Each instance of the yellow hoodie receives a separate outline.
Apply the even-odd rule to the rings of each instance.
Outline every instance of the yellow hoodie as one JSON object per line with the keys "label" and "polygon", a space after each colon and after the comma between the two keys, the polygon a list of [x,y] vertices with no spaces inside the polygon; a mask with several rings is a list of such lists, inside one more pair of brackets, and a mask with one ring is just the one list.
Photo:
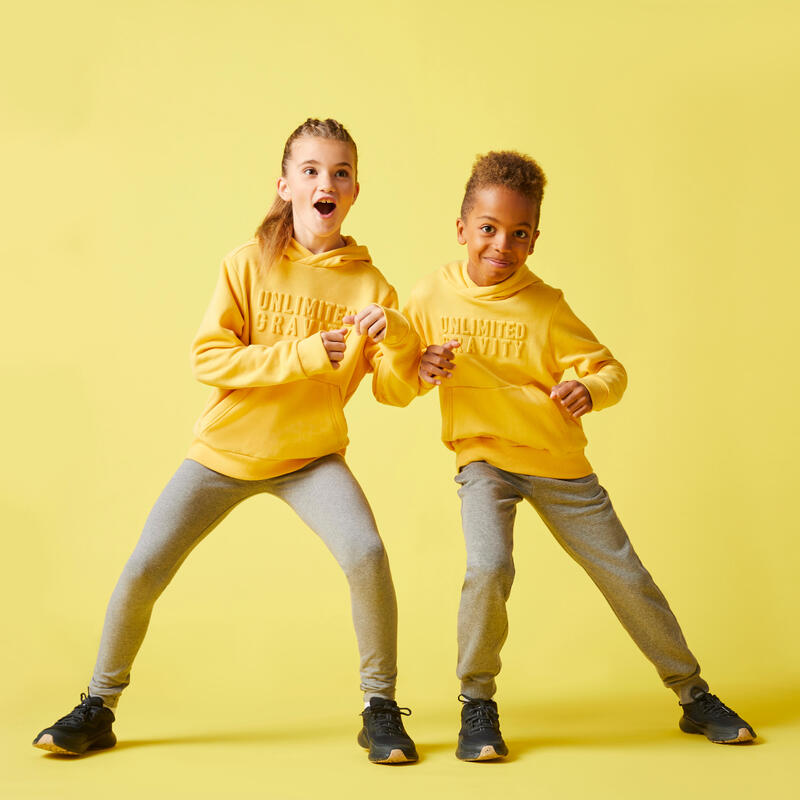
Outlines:
{"label": "yellow hoodie", "polygon": [[[398,310],[396,293],[371,261],[368,250],[346,236],[346,247],[314,255],[293,239],[282,259],[266,271],[260,266],[258,243],[253,239],[225,256],[215,292],[191,348],[192,369],[198,380],[216,388],[194,429],[195,437],[187,456],[216,471],[239,479],[262,479],[291,472],[324,455],[344,451],[348,441],[343,407],[367,372],[374,371],[373,391],[378,401],[405,406],[413,396],[420,341]],[[387,320],[386,337],[378,344],[350,330],[347,334],[345,356],[338,369],[332,366],[318,332],[341,327],[343,315],[356,312],[372,302],[384,307]]]}
{"label": "yellow hoodie", "polygon": [[[481,459],[508,471],[546,477],[578,478],[593,472],[583,452],[587,442],[580,421],[573,420],[549,395],[551,388],[560,382],[566,369],[572,367],[591,395],[594,411],[618,402],[628,382],[624,368],[571,311],[560,291],[542,282],[525,265],[500,284],[482,287],[470,280],[465,262],[452,262],[421,281],[414,289],[404,312],[422,340],[422,347],[458,339],[461,345],[455,352],[455,370],[440,386],[443,442],[457,454],[457,467]],[[417,391],[421,393],[433,387],[418,379]]]}

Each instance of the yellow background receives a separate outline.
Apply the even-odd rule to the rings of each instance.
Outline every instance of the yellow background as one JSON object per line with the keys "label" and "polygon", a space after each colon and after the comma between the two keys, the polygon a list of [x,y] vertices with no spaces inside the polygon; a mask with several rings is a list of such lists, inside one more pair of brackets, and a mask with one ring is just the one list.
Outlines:
{"label": "yellow background", "polygon": [[[800,708],[798,636],[797,410],[798,10],[792,2],[353,2],[84,2],[20,4],[5,16],[2,37],[2,473],[2,795],[9,798],[72,797],[543,797],[789,796],[789,754],[797,753]],[[251,235],[272,199],[284,139],[307,116],[336,116],[359,143],[362,195],[345,224],[404,297],[420,277],[460,254],[453,223],[474,155],[489,149],[516,148],[537,157],[549,177],[533,270],[564,291],[574,309],[627,367],[631,384],[621,405],[586,420],[591,459],[644,561],[667,595],[714,690],[752,722],[762,739],[756,746],[723,749],[677,731],[678,708],[586,577],[560,551],[529,507],[521,508],[516,529],[517,574],[498,700],[513,759],[495,766],[456,762],[455,617],[464,562],[451,454],[438,441],[438,405],[431,396],[403,410],[378,407],[364,384],[348,408],[352,444],[347,457],[374,507],[391,559],[401,612],[399,702],[415,710],[408,722],[424,760],[415,768],[373,768],[354,743],[358,722],[357,657],[344,578],[320,542],[274,498],[258,497],[239,508],[192,556],[159,602],[116,727],[121,743],[114,752],[67,763],[30,748],[33,734],[73,706],[91,674],[106,601],[154,500],[182,458],[208,390],[191,379],[187,354],[224,254]]]}

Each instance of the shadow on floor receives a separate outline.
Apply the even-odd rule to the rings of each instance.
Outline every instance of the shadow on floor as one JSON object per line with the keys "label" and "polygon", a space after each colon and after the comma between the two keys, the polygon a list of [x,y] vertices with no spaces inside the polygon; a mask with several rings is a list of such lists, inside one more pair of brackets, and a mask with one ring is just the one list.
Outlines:
{"label": "shadow on floor", "polygon": [[[543,701],[528,699],[516,704],[501,699],[501,722],[511,752],[507,759],[486,764],[512,763],[518,756],[537,750],[559,748],[592,748],[647,747],[691,739],[704,746],[710,746],[703,736],[687,736],[678,729],[679,707],[665,706],[663,696],[654,693],[645,695],[606,695],[594,697],[551,697]],[[309,738],[336,739],[351,735],[354,740],[358,725],[346,731],[341,720],[320,722],[290,729],[279,725],[272,729],[214,731],[149,738],[121,740],[112,752],[126,751],[133,748],[190,745],[233,745],[282,743],[295,740],[308,742]],[[738,748],[759,747],[780,736],[777,730],[765,735],[764,729],[777,728],[800,721],[800,686],[771,686],[739,691],[735,697],[725,694],[722,698],[751,723],[759,735],[755,742],[734,745]],[[452,739],[428,741],[413,730],[421,760],[434,753],[454,752],[458,728],[457,709],[440,704],[434,707],[422,705],[415,709],[418,719],[453,727]],[[46,758],[57,760],[83,760],[108,751],[94,751],[79,757],[47,753]]]}
{"label": "shadow on floor", "polygon": [[[704,746],[711,745],[703,735],[687,735],[677,727],[681,712],[676,699],[654,692],[646,694],[550,697],[544,700],[526,700],[516,704],[500,698],[501,723],[511,754],[506,761],[513,761],[514,756],[537,750],[559,748],[590,748],[649,747],[684,741]],[[773,729],[797,723],[800,719],[800,686],[774,685],[723,693],[722,700],[727,702],[753,726],[758,735],[756,741],[727,746],[741,749],[760,747],[781,734]],[[453,748],[457,729],[453,710],[440,707],[431,714],[439,721],[454,726],[454,742],[417,743],[428,751],[445,751]]]}

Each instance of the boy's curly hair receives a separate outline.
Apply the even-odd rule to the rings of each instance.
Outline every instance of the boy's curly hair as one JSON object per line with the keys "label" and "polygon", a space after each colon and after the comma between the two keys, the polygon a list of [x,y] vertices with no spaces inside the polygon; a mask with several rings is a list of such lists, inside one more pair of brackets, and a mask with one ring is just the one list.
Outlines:
{"label": "boy's curly hair", "polygon": [[489,186],[503,186],[518,192],[531,201],[537,209],[537,223],[546,180],[545,174],[537,162],[531,158],[516,151],[492,151],[477,157],[465,189],[465,193],[461,207],[461,219],[465,218],[472,208],[476,191]]}

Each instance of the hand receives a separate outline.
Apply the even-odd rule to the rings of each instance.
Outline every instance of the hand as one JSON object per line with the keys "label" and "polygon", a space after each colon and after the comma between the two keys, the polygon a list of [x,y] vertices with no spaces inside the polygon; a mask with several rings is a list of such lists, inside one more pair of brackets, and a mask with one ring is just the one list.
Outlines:
{"label": "hand", "polygon": [[382,340],[385,336],[387,323],[384,311],[381,307],[375,304],[370,304],[356,314],[346,315],[343,319],[344,324],[352,324],[357,335],[367,334],[373,341],[378,342]]}
{"label": "hand", "polygon": [[550,398],[561,405],[575,420],[592,409],[592,400],[588,389],[581,383],[573,380],[560,383],[552,388],[550,394]]}
{"label": "hand", "polygon": [[449,378],[455,367],[453,350],[461,345],[457,340],[452,340],[442,345],[429,345],[423,353],[418,372],[420,378],[426,382],[436,385],[441,385],[443,379]]}
{"label": "hand", "polygon": [[339,369],[339,362],[343,360],[345,349],[345,340],[348,329],[346,327],[329,331],[320,331],[320,335],[330,361],[334,369]]}

